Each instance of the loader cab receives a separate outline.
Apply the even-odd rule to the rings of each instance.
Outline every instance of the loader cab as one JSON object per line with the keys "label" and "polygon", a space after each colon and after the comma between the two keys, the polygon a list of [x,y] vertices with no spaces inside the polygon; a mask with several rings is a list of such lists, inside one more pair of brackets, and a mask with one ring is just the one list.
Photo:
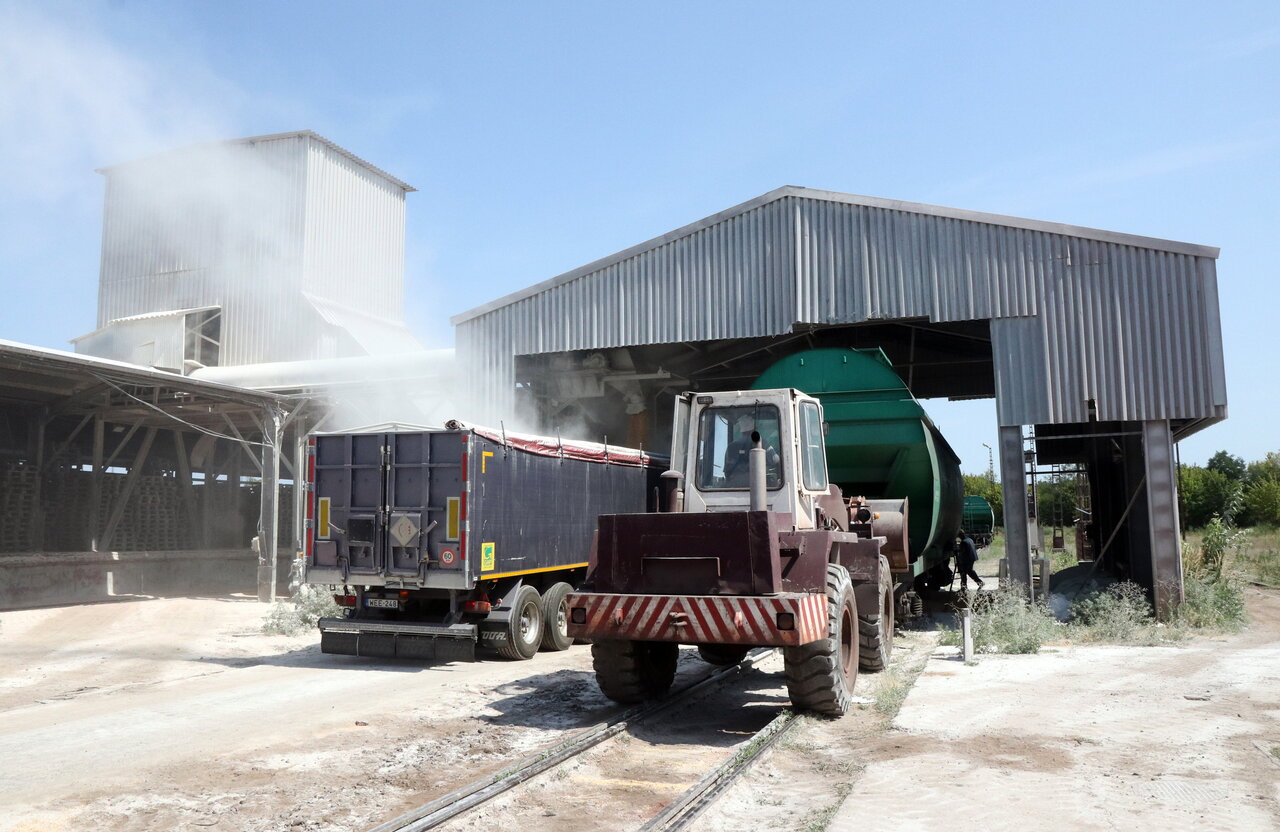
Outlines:
{"label": "loader cab", "polygon": [[749,508],[748,453],[752,446],[752,434],[757,432],[766,451],[766,485],[769,510],[790,516],[795,529],[814,529],[816,501],[828,492],[822,409],[818,400],[792,389],[713,393],[686,393],[677,397],[673,430],[672,470],[681,473],[685,512],[745,511]]}

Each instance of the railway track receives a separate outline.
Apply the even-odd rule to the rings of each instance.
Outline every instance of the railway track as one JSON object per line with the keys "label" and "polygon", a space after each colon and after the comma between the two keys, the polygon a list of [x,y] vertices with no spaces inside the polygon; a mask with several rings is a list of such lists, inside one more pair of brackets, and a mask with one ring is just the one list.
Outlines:
{"label": "railway track", "polygon": [[[612,720],[585,729],[497,771],[370,829],[369,832],[424,832],[438,827],[477,808],[496,797],[644,722],[676,709],[695,698],[750,670],[773,654],[775,650],[758,650],[737,664],[717,670],[706,677],[674,692],[665,699],[632,708]],[[715,800],[757,758],[792,726],[794,714],[785,708],[763,728],[641,827],[642,832],[674,832],[685,828]]]}

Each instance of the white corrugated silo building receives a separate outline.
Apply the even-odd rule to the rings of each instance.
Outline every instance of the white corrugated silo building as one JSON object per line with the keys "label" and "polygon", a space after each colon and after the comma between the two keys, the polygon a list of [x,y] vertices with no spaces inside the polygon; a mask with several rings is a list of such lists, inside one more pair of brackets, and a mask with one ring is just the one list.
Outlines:
{"label": "white corrugated silo building", "polygon": [[414,188],[313,132],[301,131],[202,144],[100,169],[106,181],[97,330],[72,340],[78,352],[188,373],[199,368],[402,353],[422,350],[403,322],[405,195]]}

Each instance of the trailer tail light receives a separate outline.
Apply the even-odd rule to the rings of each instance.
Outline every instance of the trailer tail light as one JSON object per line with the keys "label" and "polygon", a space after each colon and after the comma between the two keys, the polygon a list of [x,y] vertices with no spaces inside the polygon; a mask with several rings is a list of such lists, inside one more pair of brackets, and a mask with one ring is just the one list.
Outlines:
{"label": "trailer tail light", "polygon": [[410,594],[410,590],[399,590],[399,599],[405,600],[409,598]]}
{"label": "trailer tail light", "polygon": [[348,607],[356,607],[357,599],[355,595],[349,595],[335,594],[333,597],[335,601],[339,606]]}
{"label": "trailer tail light", "polygon": [[777,626],[779,630],[795,630],[795,620],[793,612],[778,612],[776,616]]}
{"label": "trailer tail light", "polygon": [[315,512],[315,486],[316,440],[314,436],[307,439],[307,459],[306,502],[306,520],[304,538],[305,559],[309,566],[313,561],[314,553],[314,540],[316,535]]}
{"label": "trailer tail light", "polygon": [[464,612],[473,613],[487,613],[491,611],[493,605],[488,601],[478,601],[470,600],[463,603],[463,608]]}
{"label": "trailer tail light", "polygon": [[575,624],[586,624],[586,607],[573,607],[571,610],[571,622]]}

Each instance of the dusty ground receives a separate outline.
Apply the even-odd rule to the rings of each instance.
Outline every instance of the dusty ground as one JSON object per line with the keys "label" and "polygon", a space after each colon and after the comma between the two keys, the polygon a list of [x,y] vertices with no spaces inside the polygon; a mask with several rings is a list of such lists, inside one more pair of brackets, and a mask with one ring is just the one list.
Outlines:
{"label": "dusty ground", "polygon": [[[1280,593],[1248,592],[1253,627],[1238,636],[1198,639],[1182,647],[1061,647],[1034,656],[984,657],[972,668],[954,660],[932,660],[888,734],[869,748],[871,762],[831,824],[831,830],[888,830],[933,829],[962,817],[994,829],[1020,828],[1161,830],[1180,829],[1255,830],[1280,828],[1280,759],[1270,752],[1280,747]],[[904,783],[914,799],[904,803]]]}
{"label": "dusty ground", "polygon": [[[265,608],[249,600],[169,599],[0,613],[0,830],[364,829],[621,710],[602,697],[591,680],[589,648],[539,655],[533,662],[420,665],[319,655],[314,637],[266,637],[257,630]],[[1253,625],[1246,633],[1168,648],[1061,647],[1023,658],[986,656],[966,667],[924,633],[902,633],[891,673],[861,678],[858,693],[874,701],[840,722],[804,719],[696,825],[705,832],[750,829],[837,830],[983,828],[1280,829],[1280,763],[1264,753],[1280,744],[1280,593],[1250,592]],[[543,829],[632,828],[776,713],[784,689],[775,668],[766,666],[730,691],[691,707],[665,728],[651,728],[554,771],[484,809],[484,823]],[[890,706],[922,665],[923,671],[892,725],[876,706]],[[684,679],[706,672],[707,666],[686,654],[680,669]]]}
{"label": "dusty ground", "polygon": [[345,830],[374,824],[552,741],[566,729],[592,723],[618,710],[600,695],[592,680],[588,648],[541,655],[531,662],[422,665],[320,655],[315,635],[287,639],[259,634],[264,607],[251,600],[164,599],[1,613],[0,618],[0,830],[282,829]]}

